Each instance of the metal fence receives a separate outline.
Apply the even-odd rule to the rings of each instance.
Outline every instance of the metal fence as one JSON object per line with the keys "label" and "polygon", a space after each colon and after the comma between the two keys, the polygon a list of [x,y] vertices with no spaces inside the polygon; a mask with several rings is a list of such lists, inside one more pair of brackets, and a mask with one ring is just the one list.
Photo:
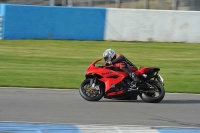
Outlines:
{"label": "metal fence", "polygon": [[195,10],[200,11],[200,0],[0,0],[0,3],[19,4],[38,5],[48,5],[55,6],[53,5],[60,6],[67,6],[86,7],[97,7],[116,8],[126,8],[143,9],[147,9],[166,10]]}

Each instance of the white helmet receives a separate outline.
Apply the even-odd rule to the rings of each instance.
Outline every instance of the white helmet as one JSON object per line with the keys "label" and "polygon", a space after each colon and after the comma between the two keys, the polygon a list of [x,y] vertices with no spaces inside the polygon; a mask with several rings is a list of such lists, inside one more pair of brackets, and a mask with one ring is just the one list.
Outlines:
{"label": "white helmet", "polygon": [[104,60],[107,62],[111,61],[114,56],[116,55],[115,51],[111,49],[108,49],[104,51],[103,56]]}

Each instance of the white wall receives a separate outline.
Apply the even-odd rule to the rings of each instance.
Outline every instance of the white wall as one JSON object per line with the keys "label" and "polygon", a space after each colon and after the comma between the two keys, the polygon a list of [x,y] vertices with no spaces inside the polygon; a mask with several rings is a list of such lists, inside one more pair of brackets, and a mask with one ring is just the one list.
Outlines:
{"label": "white wall", "polygon": [[106,24],[104,40],[127,41],[148,41],[169,42],[181,42],[196,43],[200,43],[200,12],[196,11],[187,11],[155,10],[132,9],[108,9],[106,19],[105,25]]}

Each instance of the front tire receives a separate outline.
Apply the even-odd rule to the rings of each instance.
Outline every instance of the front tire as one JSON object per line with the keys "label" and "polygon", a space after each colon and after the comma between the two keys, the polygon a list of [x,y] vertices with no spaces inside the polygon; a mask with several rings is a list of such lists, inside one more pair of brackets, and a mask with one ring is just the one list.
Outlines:
{"label": "front tire", "polygon": [[99,86],[99,90],[96,90],[91,87],[90,83],[90,79],[85,79],[87,80],[84,80],[81,84],[79,88],[79,92],[80,94],[85,100],[90,101],[98,101],[104,96],[104,92],[101,86]]}
{"label": "front tire", "polygon": [[[141,93],[140,96],[143,101],[150,103],[157,103],[161,101],[164,97],[165,95],[165,91],[163,85],[159,82],[155,81],[151,81],[147,83],[151,84],[154,88],[154,89],[146,93]],[[158,96],[156,96],[156,93],[158,93]]]}

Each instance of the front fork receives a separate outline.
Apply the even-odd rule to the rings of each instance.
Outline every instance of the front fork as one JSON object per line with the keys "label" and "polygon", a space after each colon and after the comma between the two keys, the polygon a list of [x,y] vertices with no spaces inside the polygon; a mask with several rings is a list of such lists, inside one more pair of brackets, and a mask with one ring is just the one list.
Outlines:
{"label": "front fork", "polygon": [[91,78],[90,81],[90,87],[95,90],[100,90],[100,89],[99,85],[96,85],[96,80],[97,82],[96,78]]}
{"label": "front fork", "polygon": [[90,80],[90,86],[92,86],[94,82],[94,79],[92,77]]}

